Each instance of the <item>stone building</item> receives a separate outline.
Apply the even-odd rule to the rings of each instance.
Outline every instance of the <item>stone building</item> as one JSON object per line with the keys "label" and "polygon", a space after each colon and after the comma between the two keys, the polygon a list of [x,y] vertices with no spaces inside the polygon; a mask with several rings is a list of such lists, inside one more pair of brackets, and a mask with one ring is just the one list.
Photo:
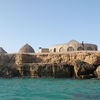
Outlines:
{"label": "stone building", "polygon": [[25,44],[24,46],[20,48],[19,53],[35,53],[34,49],[28,44]]}
{"label": "stone building", "polygon": [[75,40],[71,40],[70,42],[63,44],[58,44],[50,47],[49,50],[50,53],[65,52],[72,51],[81,51],[85,50],[86,51],[91,51],[89,50],[93,51],[97,51],[98,48],[97,45],[94,44],[84,43],[83,42],[81,43]]}
{"label": "stone building", "polygon": [[1,46],[0,49],[0,54],[2,54],[7,53]]}
{"label": "stone building", "polygon": [[37,51],[36,53],[49,53],[49,48],[42,48],[40,47]]}

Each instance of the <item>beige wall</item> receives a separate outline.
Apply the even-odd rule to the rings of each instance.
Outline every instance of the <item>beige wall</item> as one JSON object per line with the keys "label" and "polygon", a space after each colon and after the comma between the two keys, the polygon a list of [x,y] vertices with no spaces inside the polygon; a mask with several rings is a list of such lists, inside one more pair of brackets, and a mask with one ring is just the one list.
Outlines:
{"label": "beige wall", "polygon": [[[74,50],[75,51],[79,51],[77,50],[80,46],[81,47],[85,50],[89,49],[90,48],[94,51],[96,51],[98,49],[96,45],[92,44],[86,44],[82,45],[81,43],[77,42],[72,42],[74,43],[70,42],[69,43],[57,45],[50,47],[49,50],[50,52],[54,52],[54,49],[56,49],[55,53],[56,52],[67,52],[69,47],[72,47]],[[72,48],[70,48],[70,49],[71,49]]]}
{"label": "beige wall", "polygon": [[49,53],[49,49],[47,48],[40,48],[42,49],[38,49],[37,52],[38,53]]}

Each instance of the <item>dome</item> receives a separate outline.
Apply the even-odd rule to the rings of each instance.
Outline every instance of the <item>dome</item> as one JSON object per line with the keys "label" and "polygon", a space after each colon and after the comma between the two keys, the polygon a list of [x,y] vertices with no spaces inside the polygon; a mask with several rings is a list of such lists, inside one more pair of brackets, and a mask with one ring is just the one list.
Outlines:
{"label": "dome", "polygon": [[35,51],[34,50],[30,45],[26,44],[19,50],[19,53],[34,53]]}
{"label": "dome", "polygon": [[1,46],[0,49],[0,54],[5,53],[7,53]]}
{"label": "dome", "polygon": [[79,43],[79,42],[75,40],[72,40],[67,43],[73,44],[75,43]]}
{"label": "dome", "polygon": [[80,43],[79,42],[75,40],[72,40],[67,43],[69,45],[79,45]]}

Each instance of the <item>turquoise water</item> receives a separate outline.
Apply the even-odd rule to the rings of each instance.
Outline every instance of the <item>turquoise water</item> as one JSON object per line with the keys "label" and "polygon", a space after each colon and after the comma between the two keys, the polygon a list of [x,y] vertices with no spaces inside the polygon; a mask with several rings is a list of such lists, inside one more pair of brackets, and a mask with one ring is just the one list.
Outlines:
{"label": "turquoise water", "polygon": [[0,100],[100,100],[100,80],[79,80],[63,79],[45,78],[39,78],[35,79],[27,78],[20,78],[18,79],[0,79]]}

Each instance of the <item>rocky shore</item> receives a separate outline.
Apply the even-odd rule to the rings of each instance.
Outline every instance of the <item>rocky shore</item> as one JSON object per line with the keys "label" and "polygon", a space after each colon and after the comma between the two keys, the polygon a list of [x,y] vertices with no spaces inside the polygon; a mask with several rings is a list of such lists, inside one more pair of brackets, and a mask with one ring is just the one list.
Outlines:
{"label": "rocky shore", "polygon": [[100,52],[91,51],[83,51],[79,52],[74,52],[62,53],[38,54],[33,53],[27,54],[22,54],[18,53],[14,54],[1,54],[0,57],[0,77],[6,78],[9,77],[9,78],[12,77],[47,77],[64,78],[84,79],[91,78],[96,78],[100,79]]}

